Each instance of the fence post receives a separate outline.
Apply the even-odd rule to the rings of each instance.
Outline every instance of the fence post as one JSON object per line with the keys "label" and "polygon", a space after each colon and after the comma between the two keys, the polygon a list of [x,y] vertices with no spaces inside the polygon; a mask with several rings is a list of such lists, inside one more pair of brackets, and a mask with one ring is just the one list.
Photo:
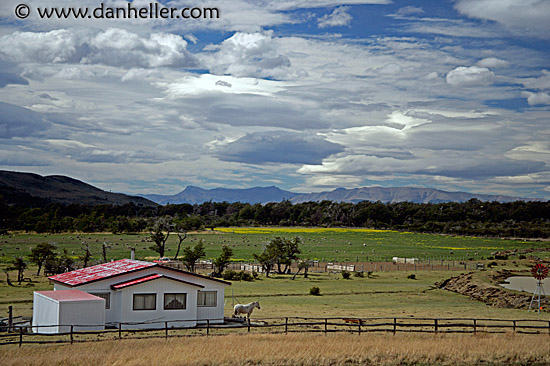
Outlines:
{"label": "fence post", "polygon": [[329,319],[325,318],[324,331],[326,336],[328,329],[328,320]]}
{"label": "fence post", "polygon": [[23,327],[20,327],[19,330],[19,347],[21,347],[23,342]]}
{"label": "fence post", "polygon": [[516,320],[514,320],[513,323],[513,332],[516,333]]}
{"label": "fence post", "polygon": [[209,336],[210,332],[210,322],[208,318],[207,320],[207,336]]}
{"label": "fence post", "polygon": [[438,332],[438,320],[436,319],[434,319],[434,324],[435,334],[439,333]]}
{"label": "fence post", "polygon": [[11,333],[13,330],[13,306],[10,305],[8,308],[8,333]]}
{"label": "fence post", "polygon": [[70,343],[72,344],[74,343],[73,330],[74,325],[71,325],[70,328]]}
{"label": "fence post", "polygon": [[169,338],[168,337],[168,321],[165,321],[165,339]]}
{"label": "fence post", "polygon": [[393,332],[394,336],[396,334],[397,322],[397,318],[394,318],[393,328]]}
{"label": "fence post", "polygon": [[363,320],[359,319],[358,324],[358,334],[360,337],[361,333],[361,325],[362,321]]}
{"label": "fence post", "polygon": [[286,317],[285,320],[285,335],[288,331],[288,317]]}
{"label": "fence post", "polygon": [[474,319],[473,322],[473,331],[475,335],[477,332],[477,319]]}
{"label": "fence post", "polygon": [[121,338],[121,332],[122,334],[121,329],[122,324],[120,323],[118,323],[118,329],[119,341]]}
{"label": "fence post", "polygon": [[250,323],[250,319],[248,317],[247,325],[248,323],[248,332],[250,332],[251,327]]}

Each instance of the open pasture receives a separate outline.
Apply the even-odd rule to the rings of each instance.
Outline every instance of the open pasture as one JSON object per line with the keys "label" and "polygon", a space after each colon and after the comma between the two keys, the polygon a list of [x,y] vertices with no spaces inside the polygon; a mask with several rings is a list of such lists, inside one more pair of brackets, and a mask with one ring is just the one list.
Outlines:
{"label": "open pasture", "polygon": [[362,365],[393,366],[414,365],[437,366],[454,365],[520,365],[541,366],[550,364],[550,345],[547,335],[530,336],[522,335],[454,335],[364,334],[359,336],[354,334],[316,335],[305,334],[255,335],[237,335],[218,337],[201,337],[112,341],[66,345],[22,346],[5,346],[0,349],[0,363],[7,366],[56,365],[121,365],[130,366],[153,365],[266,365],[277,366],[288,365],[317,366]]}
{"label": "open pasture", "polygon": [[[544,242],[468,237],[462,237],[381,230],[334,228],[330,229],[316,228],[218,228],[213,231],[191,232],[182,246],[194,245],[203,239],[207,258],[214,258],[220,254],[222,245],[228,245],[233,251],[233,260],[251,261],[254,253],[259,254],[270,240],[278,236],[289,238],[297,236],[303,240],[301,257],[312,260],[346,262],[391,261],[392,256],[407,257],[415,257],[423,260],[434,259],[443,259],[460,261],[469,259],[480,260],[491,256],[494,252],[508,250],[534,248],[542,251],[530,253],[539,257],[549,256],[550,252],[543,251],[549,244]],[[100,260],[102,255],[102,245],[105,241],[109,246],[106,259],[117,259],[129,257],[131,247],[136,248],[136,259],[152,259],[158,255],[150,248],[149,233],[142,233],[133,235],[104,233],[36,234],[14,233],[16,234],[0,236],[0,263],[6,263],[12,260],[14,256],[27,256],[33,246],[43,242],[56,244],[59,250],[67,249],[69,255],[76,259],[83,254],[82,243],[89,244],[94,260]],[[170,257],[174,256],[177,248],[177,236],[172,234],[168,240],[166,256]]]}

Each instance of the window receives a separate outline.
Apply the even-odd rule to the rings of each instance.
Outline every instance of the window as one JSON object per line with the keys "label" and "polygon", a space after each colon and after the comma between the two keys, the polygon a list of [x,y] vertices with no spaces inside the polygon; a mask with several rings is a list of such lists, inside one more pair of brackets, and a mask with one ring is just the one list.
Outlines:
{"label": "window", "polygon": [[134,294],[133,297],[133,310],[156,310],[156,294]]}
{"label": "window", "polygon": [[217,292],[215,291],[198,291],[197,304],[198,306],[207,307],[215,307],[217,303]]}
{"label": "window", "polygon": [[105,299],[105,309],[110,309],[110,293],[89,293],[92,295]]}
{"label": "window", "polygon": [[168,293],[164,294],[164,309],[167,310],[186,309],[186,293]]}

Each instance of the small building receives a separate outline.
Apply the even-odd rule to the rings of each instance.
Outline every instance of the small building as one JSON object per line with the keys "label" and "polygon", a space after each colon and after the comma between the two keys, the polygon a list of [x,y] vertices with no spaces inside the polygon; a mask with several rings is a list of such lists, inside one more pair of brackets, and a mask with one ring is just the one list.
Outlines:
{"label": "small building", "polygon": [[32,328],[34,333],[63,333],[71,331],[71,325],[73,325],[73,331],[82,331],[105,330],[105,299],[74,289],[73,290],[51,291],[38,291],[34,292],[33,303],[33,315]]}
{"label": "small building", "polygon": [[[165,266],[161,264],[127,259],[123,259],[48,277],[54,285],[54,291],[72,290],[76,289],[104,299],[104,308],[105,324],[115,326],[120,324],[124,328],[155,328],[164,327],[166,321],[169,327],[192,327],[200,323],[224,323],[224,289],[230,282]],[[45,310],[37,309],[40,313]]]}

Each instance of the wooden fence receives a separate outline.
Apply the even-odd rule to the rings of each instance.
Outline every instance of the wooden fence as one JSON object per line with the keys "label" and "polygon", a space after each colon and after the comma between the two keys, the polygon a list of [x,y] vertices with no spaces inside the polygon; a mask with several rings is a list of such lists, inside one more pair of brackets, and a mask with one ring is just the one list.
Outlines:
{"label": "wooden fence", "polygon": [[[434,333],[466,333],[475,334],[479,333],[516,334],[546,334],[550,335],[550,320],[530,320],[526,319],[518,320],[495,319],[453,318],[318,318],[286,317],[284,318],[268,318],[254,319],[249,323],[245,321],[238,322],[228,319],[222,324],[214,323],[210,320],[206,320],[200,325],[193,327],[173,327],[170,323],[182,321],[172,321],[141,323],[120,323],[115,328],[98,331],[74,331],[75,326],[81,329],[87,327],[79,325],[68,325],[69,332],[50,334],[36,333],[39,327],[14,327],[11,332],[0,334],[0,345],[12,345],[58,343],[67,343],[122,339],[159,338],[220,335],[247,333],[264,334],[299,332],[310,332],[327,334],[338,332],[351,332],[359,335],[369,333],[383,332],[395,334],[399,332]],[[139,325],[145,325],[149,327],[145,329],[133,328]]]}

